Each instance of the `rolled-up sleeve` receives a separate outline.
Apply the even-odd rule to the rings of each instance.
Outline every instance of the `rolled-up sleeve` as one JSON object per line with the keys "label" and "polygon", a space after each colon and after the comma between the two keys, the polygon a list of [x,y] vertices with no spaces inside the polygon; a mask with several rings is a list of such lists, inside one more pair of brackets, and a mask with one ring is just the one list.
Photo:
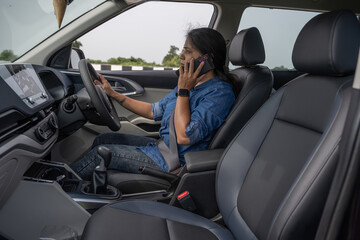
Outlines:
{"label": "rolled-up sleeve", "polygon": [[170,100],[168,99],[175,97],[175,93],[177,92],[177,86],[172,92],[168,94],[162,99],[158,102],[152,104],[153,119],[156,121],[158,121],[162,120],[163,114],[165,110],[167,102]]}
{"label": "rolled-up sleeve", "polygon": [[195,121],[191,121],[186,128],[186,134],[189,138],[190,140],[190,144],[198,143],[199,142],[204,139],[204,138],[208,131],[207,126],[201,119],[196,117],[196,121],[194,118],[193,120]]}
{"label": "rolled-up sleeve", "polygon": [[155,102],[157,103],[153,103],[152,105],[153,119],[156,121],[158,121],[162,119],[163,113],[162,106],[161,108],[160,102]]}
{"label": "rolled-up sleeve", "polygon": [[206,139],[209,140],[216,129],[219,128],[226,118],[235,99],[232,89],[229,90],[225,89],[214,89],[206,95],[200,102],[196,108],[192,111],[190,123],[187,126],[185,134],[190,138],[190,145],[195,144]]}

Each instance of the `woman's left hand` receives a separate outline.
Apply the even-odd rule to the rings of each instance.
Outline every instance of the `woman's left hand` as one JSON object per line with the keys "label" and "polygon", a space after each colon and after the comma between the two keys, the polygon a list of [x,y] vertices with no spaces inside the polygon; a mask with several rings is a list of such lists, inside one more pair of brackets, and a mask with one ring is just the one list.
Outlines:
{"label": "woman's left hand", "polygon": [[186,61],[183,67],[181,66],[179,70],[180,74],[179,73],[178,85],[178,89],[186,89],[190,90],[194,88],[196,85],[198,76],[202,68],[203,68],[204,62],[201,62],[199,66],[194,73],[194,60],[193,57],[190,61],[190,63]]}

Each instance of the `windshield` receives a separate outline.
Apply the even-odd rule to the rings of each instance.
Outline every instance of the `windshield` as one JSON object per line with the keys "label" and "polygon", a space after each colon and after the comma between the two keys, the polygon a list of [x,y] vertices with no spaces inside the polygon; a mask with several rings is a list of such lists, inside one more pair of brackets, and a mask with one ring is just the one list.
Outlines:
{"label": "windshield", "polygon": [[[0,39],[0,62],[7,62],[15,60],[44,40],[59,30],[58,21],[54,12],[53,0],[0,0],[0,30],[1,34]],[[106,0],[76,0],[72,1],[66,0],[62,1],[71,3],[66,6],[66,11],[61,24],[61,28],[62,28],[83,14],[105,1]]]}

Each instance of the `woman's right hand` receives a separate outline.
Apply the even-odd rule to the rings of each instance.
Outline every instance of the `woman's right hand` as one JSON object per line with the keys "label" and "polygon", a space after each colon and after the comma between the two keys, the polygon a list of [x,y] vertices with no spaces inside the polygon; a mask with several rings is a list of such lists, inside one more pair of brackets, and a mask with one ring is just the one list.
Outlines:
{"label": "woman's right hand", "polygon": [[189,91],[193,89],[196,85],[197,84],[198,76],[200,72],[204,65],[204,62],[201,62],[197,69],[196,69],[194,73],[194,58],[191,58],[190,62],[185,62],[184,66],[180,66],[179,69],[178,88],[179,89],[188,89]]}
{"label": "woman's right hand", "polygon": [[97,80],[94,80],[94,82],[96,85],[100,85],[106,94],[111,97],[114,97],[115,93],[116,93],[112,88],[108,81],[100,74],[98,72],[99,79],[100,77],[101,82]]}

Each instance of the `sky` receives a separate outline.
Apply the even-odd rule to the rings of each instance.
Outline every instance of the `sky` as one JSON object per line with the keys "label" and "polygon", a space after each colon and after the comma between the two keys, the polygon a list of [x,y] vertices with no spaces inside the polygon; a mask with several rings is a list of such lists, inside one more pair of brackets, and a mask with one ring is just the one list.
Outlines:
{"label": "sky", "polygon": [[[163,58],[169,50],[171,45],[175,45],[181,50],[185,40],[185,35],[189,29],[199,27],[207,27],[213,12],[213,6],[208,4],[199,4],[156,2],[148,2],[125,12],[107,22],[78,39],[83,45],[82,49],[86,57],[95,60],[99,59],[105,61],[113,57],[139,57],[149,62],[155,62],[160,65]],[[238,31],[245,28],[256,26],[262,35],[266,54],[266,60],[264,64],[271,68],[282,65],[288,68],[293,68],[291,58],[291,53],[296,37],[305,23],[317,13],[305,12],[297,12],[282,10],[258,8],[247,8],[240,23]]]}
{"label": "sky", "polygon": [[291,57],[292,55],[292,51],[296,38],[304,25],[313,17],[319,13],[300,11],[295,11],[275,9],[257,8],[252,7],[246,9],[242,17],[238,30],[249,28],[254,26],[258,28],[262,36],[265,50],[266,59],[264,65],[268,66],[271,68],[282,65],[290,69],[293,68]]}

